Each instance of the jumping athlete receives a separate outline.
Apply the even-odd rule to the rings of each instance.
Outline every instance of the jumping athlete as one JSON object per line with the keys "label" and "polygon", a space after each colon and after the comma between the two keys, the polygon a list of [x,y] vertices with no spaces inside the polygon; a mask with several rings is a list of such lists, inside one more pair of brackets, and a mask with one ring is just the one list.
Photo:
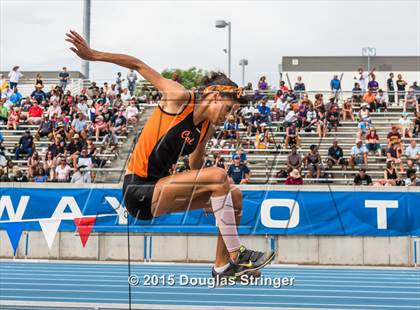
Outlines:
{"label": "jumping athlete", "polygon": [[[129,160],[123,186],[124,201],[126,208],[131,215],[142,220],[148,220],[169,213],[200,209],[212,210],[219,232],[217,243],[215,264],[212,270],[213,277],[239,277],[243,275],[251,275],[271,262],[274,257],[274,252],[265,253],[251,250],[241,244],[237,230],[242,213],[242,192],[230,182],[225,170],[217,167],[202,168],[206,144],[215,132],[215,127],[224,122],[229,114],[237,108],[242,100],[241,89],[222,73],[213,73],[203,79],[202,83],[204,88],[199,98],[196,93],[186,90],[180,83],[165,78],[142,61],[132,56],[103,52],[91,49],[85,40],[76,31],[69,31],[66,40],[72,44],[71,50],[84,60],[110,62],[137,71],[163,94],[162,100],[144,126],[138,138],[134,149]],[[171,166],[177,163],[179,157],[188,155],[191,170],[170,175]]]}

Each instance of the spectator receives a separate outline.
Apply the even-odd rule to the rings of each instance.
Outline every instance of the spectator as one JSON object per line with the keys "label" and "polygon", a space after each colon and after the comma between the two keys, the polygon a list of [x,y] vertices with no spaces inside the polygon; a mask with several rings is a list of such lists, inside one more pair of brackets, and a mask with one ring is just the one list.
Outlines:
{"label": "spectator", "polygon": [[389,77],[387,80],[387,87],[388,99],[390,103],[395,103],[395,88],[393,79],[395,74],[391,73],[390,72]]}
{"label": "spectator", "polygon": [[17,128],[20,122],[20,108],[17,106],[12,106],[12,108],[10,109],[8,118],[7,123],[7,129],[10,129],[17,130]]}
{"label": "spectator", "polygon": [[268,86],[267,81],[266,83],[266,78],[267,77],[263,76],[259,79],[258,86],[258,90],[265,91],[267,90]]}
{"label": "spectator", "polygon": [[240,157],[240,163],[244,163],[242,164],[247,165],[248,161],[247,163],[247,157],[245,153],[244,152],[242,147],[238,147],[236,152],[232,154],[232,160],[234,160],[234,157],[237,155],[241,156]]}
{"label": "spectator", "polygon": [[300,76],[297,77],[297,82],[295,83],[294,90],[299,100],[301,98],[303,93],[304,93],[306,89],[305,85],[302,81],[302,77]]}
{"label": "spectator", "polygon": [[120,109],[117,114],[116,114],[112,116],[110,124],[111,124],[111,131],[112,131],[117,135],[125,135],[126,133],[126,127],[127,121],[124,115],[123,114],[123,109]]}
{"label": "spectator", "polygon": [[87,118],[89,118],[89,105],[87,103],[87,98],[85,96],[81,96],[78,103],[77,104],[77,109]]}
{"label": "spectator", "polygon": [[14,89],[11,89],[8,84],[5,89],[2,91],[1,96],[2,98],[6,99],[9,105],[12,105],[12,101],[11,103],[10,99],[14,92]]}
{"label": "spectator", "polygon": [[13,90],[12,94],[10,96],[9,101],[10,101],[14,104],[15,104],[19,103],[22,98],[24,97],[22,95],[18,90],[16,86]]}
{"label": "spectator", "polygon": [[290,89],[285,85],[285,80],[284,82],[283,80],[279,82],[279,86],[280,90],[284,91],[282,92],[286,92]]}
{"label": "spectator", "polygon": [[214,166],[213,165],[213,163],[211,159],[210,159],[208,154],[205,154],[204,157],[204,161],[203,159],[204,165],[205,168],[210,167]]}
{"label": "spectator", "polygon": [[392,146],[388,148],[387,153],[387,161],[391,161],[392,162],[396,165],[399,164],[400,166],[400,171],[403,172],[404,170],[403,163],[401,157],[401,150],[400,150],[397,142],[395,142],[390,145]]}
{"label": "spectator", "polygon": [[55,179],[59,182],[68,182],[70,179],[70,174],[71,170],[70,166],[66,163],[65,157],[61,156],[60,156],[57,161],[57,165],[55,169]]}
{"label": "spectator", "polygon": [[404,184],[405,182],[405,186],[420,186],[420,180],[417,180],[417,176],[416,175],[417,171],[414,169],[411,169],[407,170],[407,179],[405,179]]}
{"label": "spectator", "polygon": [[353,122],[355,121],[354,117],[352,104],[351,100],[346,100],[343,105],[342,117],[343,121],[346,121],[347,119],[348,118],[352,120]]}
{"label": "spectator", "polygon": [[381,147],[379,143],[379,138],[377,134],[376,130],[374,127],[370,127],[372,128],[369,128],[367,133],[366,136],[366,147],[368,152],[373,152],[375,155],[380,156],[380,151]]}
{"label": "spectator", "polygon": [[136,102],[135,99],[131,99],[130,101],[130,105],[127,107],[126,112],[126,116],[127,120],[130,125],[136,125],[138,120],[139,112],[136,106]]}
{"label": "spectator", "polygon": [[[411,141],[410,139],[410,145],[406,148],[405,153],[406,156],[408,161],[412,163],[412,165],[420,166],[420,147],[416,145],[416,140],[412,139]],[[408,165],[411,165],[409,162]]]}
{"label": "spectator", "polygon": [[225,170],[227,170],[227,164],[224,158],[219,154],[214,154],[214,158],[215,158],[214,162],[214,166],[221,168]]}
{"label": "spectator", "polygon": [[58,100],[53,100],[51,101],[52,105],[50,105],[47,111],[47,113],[50,119],[53,119],[55,114],[57,116],[61,115],[62,111]]}
{"label": "spectator", "polygon": [[297,169],[299,173],[301,170],[302,162],[302,158],[301,154],[297,152],[296,144],[291,147],[291,153],[288,155],[287,160],[287,165],[288,171],[293,171],[291,170]]}
{"label": "spectator", "polygon": [[297,128],[296,127],[295,123],[293,123],[288,127],[286,129],[285,144],[285,148],[289,148],[290,147],[295,146],[299,147],[300,143],[300,141]]}
{"label": "spectator", "polygon": [[34,181],[38,183],[43,183],[47,182],[48,178],[48,176],[45,171],[42,167],[39,167],[36,172],[36,174],[33,178]]}
{"label": "spectator", "polygon": [[66,148],[65,155],[73,155],[71,156],[77,157],[85,145],[84,141],[79,138],[81,137],[77,134],[74,134],[73,138],[71,139],[70,143],[67,144]]}
{"label": "spectator", "polygon": [[6,151],[4,146],[2,144],[3,142],[2,137],[0,132],[0,168],[1,168],[7,165],[7,161],[5,151]]}
{"label": "spectator", "polygon": [[303,185],[303,180],[299,172],[299,170],[295,169],[293,169],[289,174],[289,175],[286,179],[284,184],[287,185]]}
{"label": "spectator", "polygon": [[404,112],[403,112],[400,119],[399,120],[399,127],[403,138],[412,138],[412,122],[408,117],[408,113]]}
{"label": "spectator", "polygon": [[118,71],[116,79],[116,83],[114,84],[116,84],[117,92],[115,95],[116,97],[116,95],[121,93],[122,91],[122,82],[126,80],[125,79],[121,77],[123,76],[122,75],[120,71],[119,73]]}
{"label": "spectator", "polygon": [[18,171],[19,171],[19,167],[13,163],[13,162],[10,158],[7,162],[7,164],[4,170],[5,174],[3,176],[3,181],[8,182],[12,182],[14,181]]}
{"label": "spectator", "polygon": [[99,141],[99,137],[108,133],[108,126],[107,122],[104,121],[104,117],[102,115],[98,115],[95,119],[95,121],[92,125],[92,130],[95,134],[95,137],[97,142]]}
{"label": "spectator", "polygon": [[261,124],[258,128],[255,139],[255,143],[254,145],[256,149],[268,149],[270,145],[270,143],[274,143],[274,140],[270,137],[270,133],[268,128],[266,128],[266,123],[261,123]]}
{"label": "spectator", "polygon": [[384,93],[382,89],[380,89],[379,88],[378,93],[375,98],[375,106],[376,104],[375,110],[377,110],[378,112],[385,111],[386,113],[387,109],[387,104],[386,99]]}
{"label": "spectator", "polygon": [[350,167],[354,170],[355,165],[359,165],[357,166],[363,165],[367,168],[368,162],[368,153],[366,147],[365,147],[360,139],[356,140],[356,145],[353,146],[351,150]]}
{"label": "spectator", "polygon": [[361,107],[359,111],[359,120],[363,120],[370,117],[370,112],[367,107],[368,106],[367,103],[363,103],[361,106]]}
{"label": "spectator", "polygon": [[321,158],[318,152],[318,147],[314,144],[310,146],[310,151],[304,158],[304,162],[305,166],[308,170],[308,177],[311,179],[316,172],[316,178],[319,178],[321,173]]}
{"label": "spectator", "polygon": [[387,164],[386,168],[384,172],[384,176],[385,186],[391,186],[402,185],[399,175],[398,171],[395,169],[395,165],[393,161],[388,161]]}
{"label": "spectator", "polygon": [[24,76],[23,75],[19,70],[19,66],[14,66],[8,75],[9,79],[10,87],[12,90],[17,87],[18,84],[20,79]]}
{"label": "spectator", "polygon": [[363,102],[365,103],[369,106],[369,110],[373,112],[374,111],[376,111],[375,101],[376,99],[376,93],[370,89],[363,95]]}
{"label": "spectator", "polygon": [[[127,75],[128,86],[128,90],[129,90],[131,96],[133,96],[134,95],[135,85],[138,78],[136,73],[135,71],[131,69]],[[176,74],[175,71],[174,73]]]}
{"label": "spectator", "polygon": [[28,177],[31,178],[35,175],[41,162],[38,152],[35,151],[28,159],[27,165],[28,169]]}
{"label": "spectator", "polygon": [[372,73],[371,75],[371,79],[368,84],[368,89],[373,92],[377,92],[375,91],[378,90],[379,86],[378,82],[374,79],[376,78],[375,74]]}
{"label": "spectator", "polygon": [[357,138],[358,140],[362,140],[362,139],[369,129],[371,127],[370,120],[369,118],[364,118],[363,120],[362,118],[358,124],[357,134]]}
{"label": "spectator", "polygon": [[2,124],[7,123],[8,119],[8,108],[4,105],[5,99],[0,99],[0,124]]}
{"label": "spectator", "polygon": [[234,139],[238,144],[239,142],[239,125],[237,120],[236,120],[234,115],[229,115],[229,116],[226,122],[225,120],[224,126],[223,137],[224,140],[228,140],[230,144]]}
{"label": "spectator", "polygon": [[250,137],[256,135],[258,128],[260,124],[260,120],[258,115],[258,111],[256,110],[254,110],[250,118],[248,119],[247,124],[247,135]]}
{"label": "spectator", "polygon": [[84,166],[88,168],[92,168],[94,165],[94,163],[91,155],[90,155],[86,146],[84,146],[81,151],[79,155],[75,157],[76,159],[75,161],[74,159],[73,165],[76,169],[77,168],[81,166]]}
{"label": "spectator", "polygon": [[406,81],[402,79],[402,75],[400,74],[398,74],[397,78],[398,78],[396,82],[397,87],[398,99],[398,103],[405,98],[405,90],[407,83]]}
{"label": "spectator", "polygon": [[36,74],[35,81],[34,85],[40,84],[43,85],[43,80],[41,74],[37,73],[39,74]]}
{"label": "spectator", "polygon": [[20,170],[19,169],[16,173],[14,180],[14,182],[28,182],[28,179],[24,173]]}
{"label": "spectator", "polygon": [[104,150],[107,149],[114,153],[118,153],[118,138],[116,134],[111,129],[104,137],[102,144]]}
{"label": "spectator", "polygon": [[77,114],[77,118],[74,118],[71,124],[70,135],[71,136],[75,135],[73,134],[78,134],[82,139],[86,139],[87,137],[87,130],[86,132],[87,124],[85,119],[85,115],[81,112],[78,112]]}
{"label": "spectator", "polygon": [[48,151],[52,153],[52,156],[53,158],[59,155],[64,155],[66,149],[66,145],[64,139],[63,141],[61,136],[56,136],[51,143],[48,148]]}
{"label": "spectator", "polygon": [[5,88],[6,90],[7,82],[7,81],[3,74],[0,74],[0,96],[1,94],[2,93]]}
{"label": "spectator", "polygon": [[327,115],[327,119],[328,125],[327,127],[330,132],[333,128],[336,133],[339,125],[339,115],[338,108],[335,104],[334,106],[332,106],[328,114]]}
{"label": "spectator", "polygon": [[338,146],[338,142],[335,138],[333,141],[333,145],[328,149],[328,152],[327,163],[330,170],[335,165],[341,165],[342,169],[345,169],[348,163],[344,156],[342,148]]}
{"label": "spectator", "polygon": [[357,79],[362,91],[363,94],[367,89],[367,86],[369,81],[369,77],[375,70],[375,68],[372,69],[371,72],[367,72],[362,68],[360,68],[358,69],[359,77],[355,77],[356,81]]}
{"label": "spectator", "polygon": [[311,132],[315,126],[317,126],[318,119],[317,118],[317,114],[315,110],[314,109],[313,104],[309,104],[309,106],[308,110],[306,114],[306,118],[303,129],[306,132]]}
{"label": "spectator", "polygon": [[366,173],[366,169],[364,168],[360,168],[359,171],[359,173],[355,176],[354,181],[354,185],[359,186],[370,186],[373,184],[372,181],[371,177],[367,174]]}
{"label": "spectator", "polygon": [[43,86],[42,84],[37,84],[36,86],[35,84],[35,89],[31,94],[31,98],[34,98],[38,103],[39,104],[43,103],[41,102],[47,99],[47,97],[46,93],[42,90]]}
{"label": "spectator", "polygon": [[410,105],[415,108],[415,112],[419,112],[419,106],[416,95],[415,96],[413,88],[409,88],[409,89],[406,95],[405,94],[405,99],[403,102],[403,111],[406,112],[407,106]]}
{"label": "spectator", "polygon": [[71,183],[79,184],[84,183],[90,183],[92,182],[90,172],[86,170],[85,171],[86,166],[82,165],[77,168],[75,173],[72,175],[71,179]]}
{"label": "spectator", "polygon": [[359,83],[356,82],[352,90],[352,97],[353,101],[357,103],[361,103],[362,102],[363,92],[362,88],[361,88]]}
{"label": "spectator", "polygon": [[67,72],[67,68],[65,67],[63,67],[61,72],[59,74],[59,85],[62,90],[65,91],[66,87],[67,87],[68,81],[70,77],[69,73]]}
{"label": "spectator", "polygon": [[341,82],[338,78],[338,75],[334,75],[332,80],[330,81],[330,85],[332,96],[336,99],[338,99],[338,93],[340,92],[341,88]]}
{"label": "spectator", "polygon": [[414,94],[416,97],[418,104],[420,101],[420,86],[418,86],[417,81],[414,81],[412,86],[409,87],[412,88],[414,92]]}
{"label": "spectator", "polygon": [[294,109],[289,111],[287,115],[285,117],[284,127],[288,127],[292,124],[295,124],[297,122],[298,118],[298,109],[297,107]]}
{"label": "spectator", "polygon": [[29,129],[27,129],[20,139],[17,147],[15,152],[15,156],[14,159],[17,160],[19,159],[19,155],[24,154],[28,154],[26,155],[31,156],[33,152],[33,146],[34,146],[33,142],[33,138],[31,134]]}
{"label": "spectator", "polygon": [[49,119],[48,114],[49,113],[44,113],[44,117],[41,122],[36,135],[37,140],[38,140],[42,137],[51,137],[53,132],[54,126],[53,122]]}
{"label": "spectator", "polygon": [[298,131],[302,130],[302,129],[306,124],[306,117],[308,110],[304,102],[302,101],[300,105],[298,106],[297,117],[297,123]]}
{"label": "spectator", "polygon": [[32,100],[32,104],[30,108],[28,110],[28,123],[32,125],[39,125],[42,121],[43,110],[39,105],[37,100]]}
{"label": "spectator", "polygon": [[234,156],[233,162],[229,167],[228,171],[227,172],[228,176],[233,180],[235,184],[244,184],[248,183],[251,175],[251,173],[248,167],[240,162],[240,157],[241,156],[238,155]]}
{"label": "spectator", "polygon": [[265,99],[262,99],[260,104],[257,107],[259,113],[261,118],[261,121],[269,124],[270,126],[271,122],[271,114],[270,109],[267,105],[267,99],[263,98]]}
{"label": "spectator", "polygon": [[392,146],[391,145],[395,143],[399,146],[400,152],[402,152],[401,134],[399,133],[398,128],[397,126],[393,125],[390,132],[388,133],[387,138],[387,146],[388,148]]}
{"label": "spectator", "polygon": [[51,151],[47,151],[47,152],[44,159],[43,165],[43,169],[46,175],[49,176],[49,180],[53,180],[54,179],[54,175],[56,164],[56,160],[55,160],[52,152]]}
{"label": "spectator", "polygon": [[[413,136],[417,138],[419,137],[420,129],[420,112],[416,112],[416,117],[413,122],[414,123]],[[0,105],[0,109],[1,108],[1,105]],[[2,114],[0,113],[0,116]],[[1,113],[1,110],[1,109],[0,110]]]}

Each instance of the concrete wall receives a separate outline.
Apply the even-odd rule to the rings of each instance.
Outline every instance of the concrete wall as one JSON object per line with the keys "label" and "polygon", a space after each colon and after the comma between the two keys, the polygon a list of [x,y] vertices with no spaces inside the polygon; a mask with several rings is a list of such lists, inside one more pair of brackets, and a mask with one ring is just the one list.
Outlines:
{"label": "concrete wall", "polygon": [[[374,265],[397,266],[413,266],[413,237],[362,237],[340,236],[277,236],[275,240],[277,254],[275,263],[298,264],[344,265]],[[17,252],[17,258],[100,260],[109,260],[126,261],[128,257],[127,250],[127,236],[123,234],[104,233],[91,235],[84,249],[78,237],[74,232],[58,232],[56,238],[50,251],[41,231],[24,232],[21,238]],[[210,262],[214,261],[217,237],[205,235],[152,235],[152,261],[181,262]],[[131,261],[144,261],[144,234],[131,234],[130,239]],[[263,236],[242,236],[241,240],[247,247],[262,251],[270,250],[269,241]],[[0,258],[13,258],[12,248],[4,231],[0,231]],[[417,239],[417,256],[420,260],[420,239]],[[26,254],[26,240],[28,241]]]}

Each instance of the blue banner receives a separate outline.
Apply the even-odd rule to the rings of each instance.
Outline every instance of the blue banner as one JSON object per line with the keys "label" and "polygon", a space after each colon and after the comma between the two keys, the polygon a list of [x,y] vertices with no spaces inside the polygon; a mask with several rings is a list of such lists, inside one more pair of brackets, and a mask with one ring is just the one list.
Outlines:
{"label": "blue banner", "polygon": [[[365,191],[361,192],[343,191],[271,191],[243,190],[243,215],[239,230],[240,234],[341,235],[368,236],[420,236],[420,192],[399,192]],[[121,203],[121,190],[113,188],[42,188],[0,188],[0,229],[5,229],[12,223],[20,223],[23,230],[43,230],[45,234],[60,231],[76,231],[75,219],[91,217],[96,217],[92,232],[126,232],[127,224],[126,212]],[[150,221],[139,221],[129,216],[130,232],[183,233],[217,233],[213,214],[207,216],[201,209],[184,213],[177,213],[165,215]]]}

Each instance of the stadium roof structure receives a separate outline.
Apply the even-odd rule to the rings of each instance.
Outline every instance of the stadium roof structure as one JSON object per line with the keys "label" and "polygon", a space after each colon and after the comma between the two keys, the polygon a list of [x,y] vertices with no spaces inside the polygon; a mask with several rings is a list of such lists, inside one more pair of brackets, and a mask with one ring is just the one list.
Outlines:
{"label": "stadium roof structure", "polygon": [[[311,72],[327,72],[336,71],[340,72],[347,71],[356,71],[361,67],[366,70],[368,61],[366,56],[339,56],[335,57],[329,56],[282,56],[282,72],[300,72],[304,71]],[[384,71],[388,72],[393,71],[416,71],[420,72],[420,56],[370,56],[370,67],[374,68],[378,71]]]}

